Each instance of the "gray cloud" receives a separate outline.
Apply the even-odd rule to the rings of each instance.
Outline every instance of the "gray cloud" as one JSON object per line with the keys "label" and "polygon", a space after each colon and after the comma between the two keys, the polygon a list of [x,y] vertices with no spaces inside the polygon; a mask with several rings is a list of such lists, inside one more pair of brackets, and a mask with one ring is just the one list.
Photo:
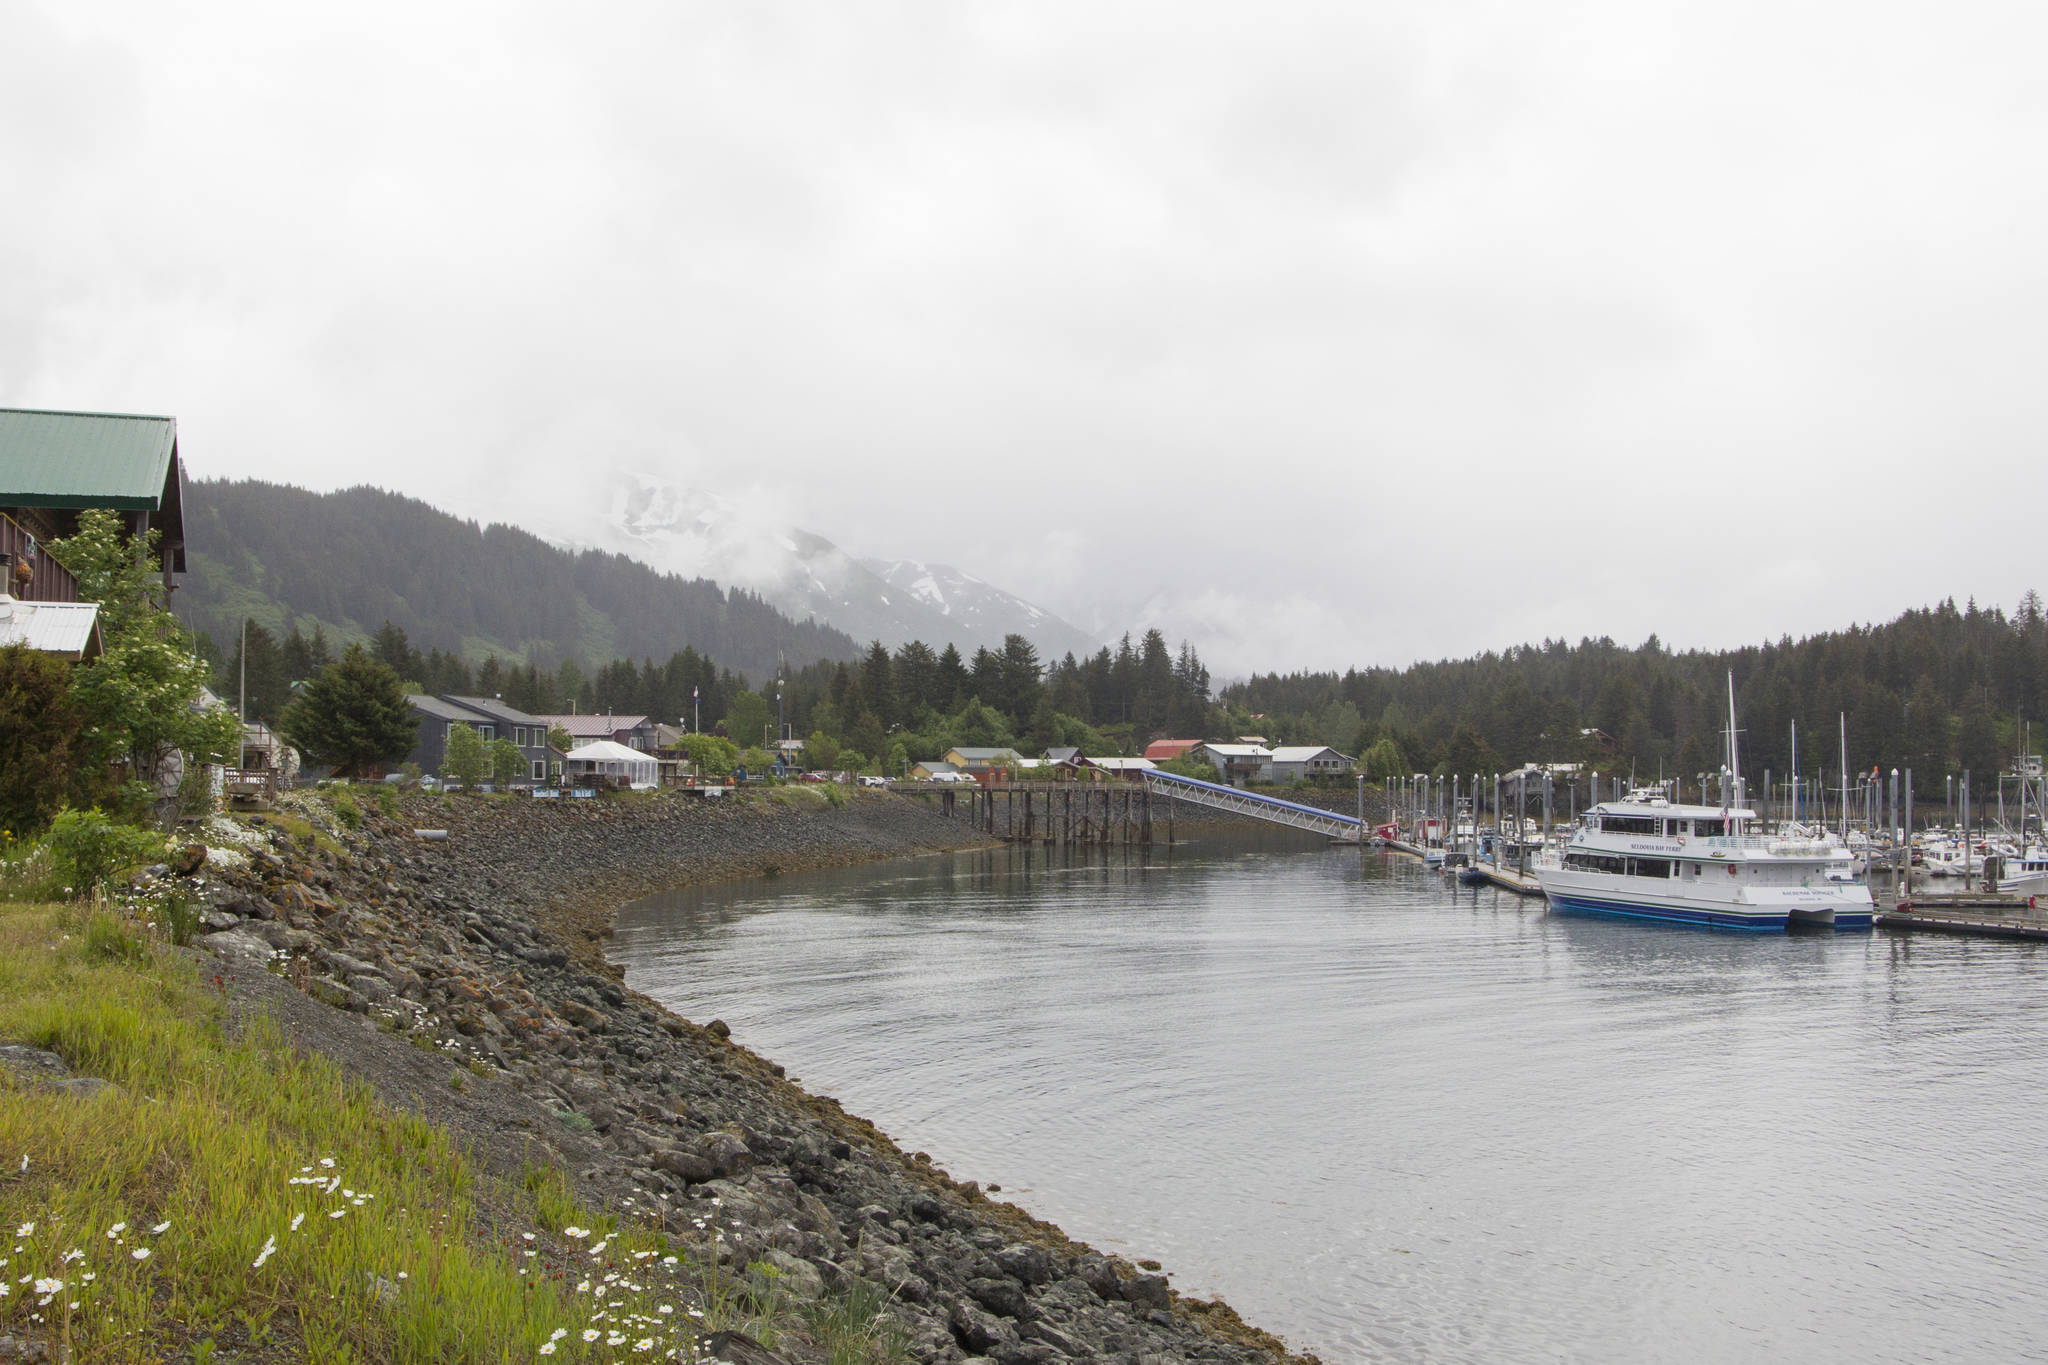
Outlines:
{"label": "gray cloud", "polygon": [[762,500],[858,553],[942,559],[1103,628],[1159,623],[1196,639],[1220,670],[1383,663],[1584,632],[1710,646],[1836,626],[1952,593],[2008,602],[2038,578],[2042,349],[2048,102],[2029,62],[2045,21],[2029,6],[1816,4],[1500,6],[627,6],[585,16],[541,6],[364,6],[313,14],[275,8],[0,4],[0,170],[28,210],[0,218],[0,400],[177,413],[195,472],[390,486],[544,531],[561,487],[627,467]]}

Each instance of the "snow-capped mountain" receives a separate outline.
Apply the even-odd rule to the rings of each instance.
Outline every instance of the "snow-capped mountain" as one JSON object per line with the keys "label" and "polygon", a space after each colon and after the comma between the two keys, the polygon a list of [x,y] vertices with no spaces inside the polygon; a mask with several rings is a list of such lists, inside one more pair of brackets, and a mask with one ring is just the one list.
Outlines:
{"label": "snow-capped mountain", "polygon": [[1070,652],[1083,659],[1100,648],[1100,642],[1081,629],[1035,605],[949,565],[908,560],[865,559],[859,562],[892,588],[949,621],[954,634],[948,638],[999,647],[1004,636],[1015,632],[1031,640],[1048,663]]}
{"label": "snow-capped mountain", "polygon": [[767,497],[739,499],[675,486],[645,474],[619,477],[602,512],[584,525],[577,543],[624,553],[658,569],[748,589],[796,618],[811,616],[865,641],[879,639],[892,648],[917,638],[937,649],[949,641],[970,655],[977,646],[999,648],[1006,633],[1025,634],[1049,662],[1071,649],[1079,656],[1100,647],[1087,633],[992,585],[947,566],[901,561],[860,561],[817,533],[779,522]]}

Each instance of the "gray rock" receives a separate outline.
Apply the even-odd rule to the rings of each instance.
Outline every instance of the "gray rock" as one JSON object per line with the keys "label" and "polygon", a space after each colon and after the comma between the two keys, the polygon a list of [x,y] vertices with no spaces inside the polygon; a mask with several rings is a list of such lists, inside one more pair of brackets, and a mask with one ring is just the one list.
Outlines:
{"label": "gray rock", "polygon": [[1030,1286],[1048,1283],[1054,1278],[1054,1265],[1051,1253],[1043,1247],[1022,1243],[1013,1243],[1003,1247],[994,1254],[995,1262],[1005,1274]]}
{"label": "gray rock", "polygon": [[1077,1268],[1078,1277],[1083,1280],[1094,1293],[1104,1300],[1115,1301],[1122,1298],[1121,1280],[1115,1267],[1107,1258],[1093,1254],[1080,1257]]}
{"label": "gray rock", "polygon": [[1013,1280],[1006,1278],[978,1277],[967,1281],[966,1289],[976,1302],[993,1313],[1012,1318],[1022,1317],[1030,1310],[1024,1288]]}
{"label": "gray rock", "polygon": [[69,1074],[69,1066],[55,1053],[18,1044],[0,1044],[0,1068],[5,1070],[26,1081],[59,1079]]}
{"label": "gray rock", "polygon": [[821,1272],[809,1262],[782,1250],[770,1247],[763,1255],[763,1261],[780,1271],[784,1289],[800,1301],[808,1303],[815,1302],[823,1297],[825,1289]]}
{"label": "gray rock", "polygon": [[200,945],[207,951],[221,957],[258,964],[269,963],[274,951],[269,943],[256,931],[250,928],[236,928],[221,932],[207,934],[200,939]]}
{"label": "gray rock", "polygon": [[81,1099],[90,1099],[106,1093],[121,1093],[120,1088],[105,1080],[97,1077],[70,1077],[50,1082],[50,1089]]}
{"label": "gray rock", "polygon": [[1014,1329],[1000,1319],[993,1316],[971,1301],[963,1301],[954,1305],[949,1315],[949,1323],[960,1345],[971,1352],[984,1353],[1001,1343],[1014,1339]]}
{"label": "gray rock", "polygon": [[1141,1274],[1123,1282],[1122,1293],[1126,1300],[1145,1308],[1163,1310],[1169,1307],[1171,1303],[1167,1279],[1163,1275]]}

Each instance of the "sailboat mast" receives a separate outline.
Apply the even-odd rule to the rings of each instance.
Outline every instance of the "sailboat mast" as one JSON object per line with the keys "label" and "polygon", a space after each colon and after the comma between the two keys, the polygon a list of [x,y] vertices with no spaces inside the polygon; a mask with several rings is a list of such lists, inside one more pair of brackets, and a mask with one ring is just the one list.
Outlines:
{"label": "sailboat mast", "polygon": [[1728,746],[1729,765],[1734,786],[1734,804],[1739,809],[1743,804],[1743,786],[1739,758],[1739,748],[1736,725],[1735,696],[1733,686],[1732,669],[1727,676],[1729,713]]}

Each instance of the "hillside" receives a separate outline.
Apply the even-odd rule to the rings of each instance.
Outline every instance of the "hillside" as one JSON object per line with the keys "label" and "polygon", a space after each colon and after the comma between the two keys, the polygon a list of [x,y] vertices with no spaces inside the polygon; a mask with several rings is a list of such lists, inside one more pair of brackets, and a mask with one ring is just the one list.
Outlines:
{"label": "hillside", "polygon": [[478,662],[491,654],[552,666],[568,655],[588,661],[667,657],[687,646],[755,679],[773,674],[779,653],[795,664],[858,656],[853,638],[825,624],[794,621],[749,592],[659,572],[625,556],[597,550],[564,551],[519,528],[462,520],[414,499],[365,486],[324,494],[261,481],[205,480],[187,486],[186,507],[189,571],[174,602],[179,615],[229,651],[243,615],[280,634],[321,624],[332,642],[368,639],[387,618],[421,648],[440,648]]}
{"label": "hillside", "polygon": [[[2027,592],[2014,612],[1946,601],[1880,623],[1730,650],[1673,652],[1654,637],[1632,650],[1609,640],[1555,641],[1405,668],[1258,676],[1225,689],[1220,699],[1238,724],[1293,741],[1396,746],[1400,771],[1489,772],[1530,760],[1584,760],[1608,771],[1694,775],[1721,763],[1730,674],[1736,690],[1745,770],[1752,780],[1790,769],[1792,723],[1798,723],[1803,770],[1838,773],[1841,728],[1845,722],[1851,770],[1912,768],[1923,800],[1941,797],[1946,776],[1967,769],[1983,785],[2028,738],[2028,726],[2048,718],[2048,622],[2038,593]],[[2033,729],[2034,751],[2048,731]]]}

